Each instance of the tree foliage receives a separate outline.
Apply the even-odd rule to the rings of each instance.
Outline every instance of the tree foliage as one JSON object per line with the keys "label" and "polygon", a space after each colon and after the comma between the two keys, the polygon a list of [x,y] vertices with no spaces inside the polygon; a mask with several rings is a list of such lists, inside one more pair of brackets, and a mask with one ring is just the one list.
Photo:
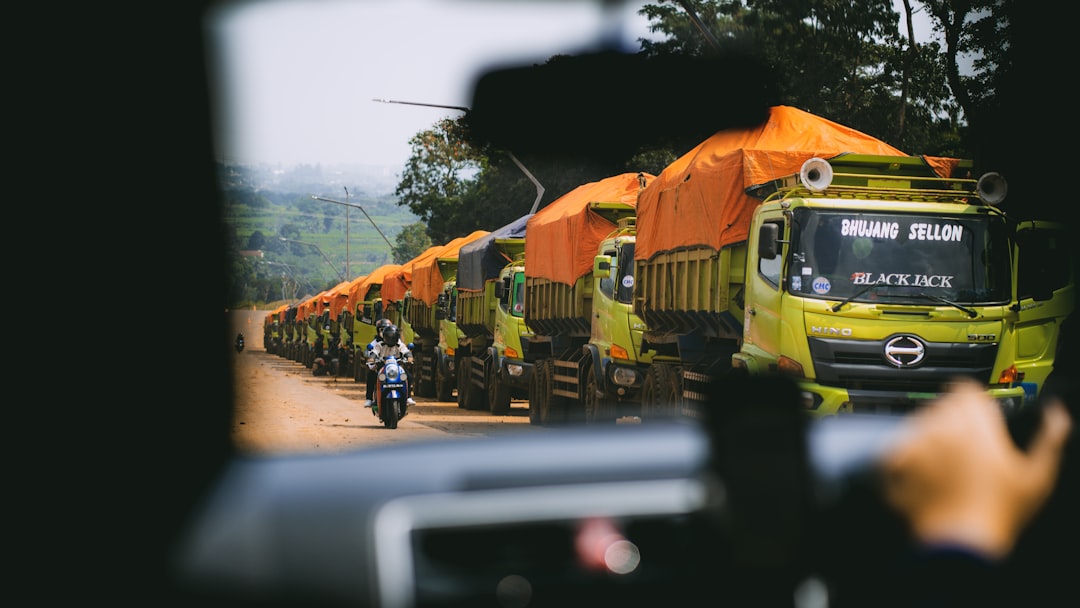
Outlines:
{"label": "tree foliage", "polygon": [[416,257],[432,246],[431,238],[426,233],[426,225],[422,222],[416,222],[411,224],[404,226],[395,238],[395,245],[392,249],[394,263],[403,264]]}
{"label": "tree foliage", "polygon": [[460,120],[442,119],[431,128],[415,135],[410,141],[411,153],[395,192],[399,199],[399,205],[406,206],[427,225],[428,234],[434,242],[445,243],[457,236],[456,227],[461,224],[460,215],[468,212],[463,203],[469,190],[475,186],[476,175],[483,171],[488,160],[469,143]]}

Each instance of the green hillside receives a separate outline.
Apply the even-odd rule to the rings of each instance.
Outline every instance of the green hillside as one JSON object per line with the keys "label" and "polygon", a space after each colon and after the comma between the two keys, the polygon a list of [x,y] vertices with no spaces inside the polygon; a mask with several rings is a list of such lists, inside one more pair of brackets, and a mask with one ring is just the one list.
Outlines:
{"label": "green hillside", "polygon": [[225,306],[229,308],[253,306],[259,307],[283,300],[295,301],[368,273],[382,265],[393,263],[391,245],[402,228],[418,220],[407,208],[398,206],[393,192],[397,177],[382,170],[362,167],[336,168],[303,165],[290,168],[226,166],[217,165],[223,200],[222,225],[230,266]]}

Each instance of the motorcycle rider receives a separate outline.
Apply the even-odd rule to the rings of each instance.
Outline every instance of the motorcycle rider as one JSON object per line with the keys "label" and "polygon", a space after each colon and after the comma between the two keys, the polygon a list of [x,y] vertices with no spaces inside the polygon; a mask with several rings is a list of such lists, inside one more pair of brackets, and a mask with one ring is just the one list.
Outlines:
{"label": "motorcycle rider", "polygon": [[[377,361],[392,355],[410,368],[413,360],[412,354],[405,343],[401,341],[399,329],[388,320],[384,318],[376,322],[377,332],[376,337],[367,346],[368,371],[366,385],[367,400],[364,406],[369,408],[374,405],[374,392],[378,374]],[[410,394],[407,398],[407,405],[416,405]],[[409,389],[411,394],[412,383],[410,380]]]}

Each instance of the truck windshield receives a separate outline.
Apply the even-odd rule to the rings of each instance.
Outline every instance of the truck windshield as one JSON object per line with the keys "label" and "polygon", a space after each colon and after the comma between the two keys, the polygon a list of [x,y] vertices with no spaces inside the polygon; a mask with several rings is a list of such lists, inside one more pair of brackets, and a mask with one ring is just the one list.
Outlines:
{"label": "truck windshield", "polygon": [[936,216],[911,214],[826,211],[801,208],[793,216],[787,289],[794,294],[817,299],[888,303],[913,303],[913,297],[962,304],[1006,303],[1010,298],[1010,268],[1009,241],[1004,222],[1000,218],[987,216]]}

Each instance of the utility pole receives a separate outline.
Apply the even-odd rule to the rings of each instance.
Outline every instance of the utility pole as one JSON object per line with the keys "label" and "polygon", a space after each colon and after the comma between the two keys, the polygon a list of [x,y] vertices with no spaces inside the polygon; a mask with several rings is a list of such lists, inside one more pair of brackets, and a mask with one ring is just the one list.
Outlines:
{"label": "utility pole", "polygon": [[346,194],[346,266],[345,273],[347,280],[351,278],[350,243],[349,231],[350,223],[349,207],[348,205],[349,193],[347,187],[343,187]]}
{"label": "utility pole", "polygon": [[346,279],[342,276],[340,270],[334,265],[317,244],[309,242],[296,240],[283,237],[279,237],[280,241],[290,242],[307,245],[315,248],[320,254],[328,265],[338,274],[342,282]]}
{"label": "utility pole", "polygon": [[393,246],[382,231],[367,213],[362,206],[359,205],[318,196],[312,194],[311,198],[317,200],[358,208],[362,211],[372,225],[378,231],[380,235],[392,250]]}

